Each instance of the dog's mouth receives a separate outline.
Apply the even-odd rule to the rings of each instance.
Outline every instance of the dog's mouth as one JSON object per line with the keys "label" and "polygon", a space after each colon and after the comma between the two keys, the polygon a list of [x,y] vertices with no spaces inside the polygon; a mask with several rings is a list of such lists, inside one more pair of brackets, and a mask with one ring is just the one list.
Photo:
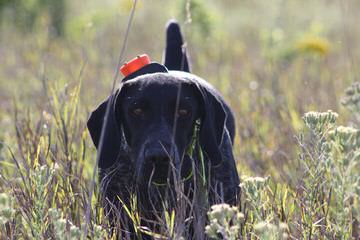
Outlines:
{"label": "dog's mouth", "polygon": [[137,181],[142,185],[147,185],[151,184],[160,185],[165,185],[169,183],[169,181],[171,174],[171,169],[169,161],[165,161],[163,162],[152,162],[146,163],[142,166],[140,171],[137,174]]}
{"label": "dog's mouth", "polygon": [[[155,162],[143,165],[143,170],[140,176],[140,181],[144,184],[149,184],[151,183],[155,185],[160,186],[171,185],[174,181],[174,174],[176,175],[180,173],[179,177],[181,178],[182,182],[192,176],[192,170],[191,161],[184,161],[180,168],[182,170],[175,169],[174,165],[170,163],[169,158],[165,161],[159,162]],[[176,179],[181,180],[179,179],[175,177]]]}
{"label": "dog's mouth", "polygon": [[145,169],[145,176],[148,177],[148,181],[150,181],[154,184],[167,184],[170,174],[170,167],[169,160],[162,162],[156,162],[152,163],[150,167],[147,169]]}

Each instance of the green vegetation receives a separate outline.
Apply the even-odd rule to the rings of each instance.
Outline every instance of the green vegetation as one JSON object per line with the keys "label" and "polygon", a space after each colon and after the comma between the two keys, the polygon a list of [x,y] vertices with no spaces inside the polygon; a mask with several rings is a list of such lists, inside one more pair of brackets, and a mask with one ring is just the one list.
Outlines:
{"label": "green vegetation", "polygon": [[[208,211],[209,221],[205,233],[212,238],[239,239],[360,239],[360,103],[359,65],[360,55],[359,1],[296,0],[250,1],[215,1],[193,0],[169,1],[151,0],[138,3],[126,53],[126,60],[146,51],[154,60],[160,61],[164,43],[164,25],[171,16],[177,18],[182,24],[191,58],[194,73],[208,80],[220,90],[233,108],[237,122],[237,135],[234,150],[239,172],[242,177],[242,200],[240,206],[215,205]],[[109,232],[104,212],[98,202],[98,184],[91,200],[90,220],[85,216],[96,153],[86,129],[86,121],[90,111],[109,93],[132,1],[48,1],[44,0],[12,1],[0,1],[0,230],[0,239],[74,239],[85,238],[85,227],[89,238],[96,239],[108,238]],[[183,219],[180,212],[164,211],[163,220],[164,231],[155,233],[148,229],[138,228],[158,237],[181,239]],[[139,221],[136,209],[128,207],[127,211],[134,221]]]}

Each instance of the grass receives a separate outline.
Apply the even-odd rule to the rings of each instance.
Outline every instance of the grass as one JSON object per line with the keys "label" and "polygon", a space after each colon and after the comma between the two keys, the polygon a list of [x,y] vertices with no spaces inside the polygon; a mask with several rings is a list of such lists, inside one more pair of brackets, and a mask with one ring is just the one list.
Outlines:
{"label": "grass", "polygon": [[[234,151],[242,181],[242,202],[235,208],[223,204],[209,209],[207,235],[214,238],[237,239],[357,239],[360,235],[360,214],[359,103],[359,63],[360,59],[358,17],[359,4],[356,0],[342,1],[194,1],[186,8],[186,1],[175,1],[171,3],[139,1],[126,55],[127,60],[144,51],[160,62],[164,39],[164,26],[167,19],[174,16],[182,22],[193,67],[193,72],[209,81],[221,91],[234,110],[237,122],[237,135]],[[98,2],[92,1],[69,3],[64,38],[54,38],[47,32],[49,21],[46,11],[36,19],[33,30],[25,33],[17,29],[10,19],[2,20],[0,42],[0,208],[0,239],[84,239],[89,190],[96,153],[85,126],[89,113],[109,92],[131,0]],[[139,228],[159,237],[180,239],[183,235],[185,215],[179,210],[164,212],[159,220],[164,226],[160,232]],[[104,209],[98,204],[99,184],[96,184],[87,236],[93,239],[110,238]],[[137,219],[136,206],[127,210],[133,219]]]}

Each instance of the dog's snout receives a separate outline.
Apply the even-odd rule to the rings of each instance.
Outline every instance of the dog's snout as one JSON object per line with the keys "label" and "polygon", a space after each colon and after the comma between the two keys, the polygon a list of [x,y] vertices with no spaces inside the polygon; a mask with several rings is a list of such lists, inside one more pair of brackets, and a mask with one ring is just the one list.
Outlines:
{"label": "dog's snout", "polygon": [[145,151],[145,161],[148,163],[164,163],[168,162],[169,158],[168,154],[167,153],[164,149],[160,148],[150,148]]}

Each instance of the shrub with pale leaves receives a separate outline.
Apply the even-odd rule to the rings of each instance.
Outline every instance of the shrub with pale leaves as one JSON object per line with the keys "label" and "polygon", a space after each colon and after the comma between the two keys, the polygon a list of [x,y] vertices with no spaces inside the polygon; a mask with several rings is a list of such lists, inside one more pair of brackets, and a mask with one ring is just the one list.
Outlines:
{"label": "shrub with pale leaves", "polygon": [[239,234],[240,224],[244,219],[244,215],[239,211],[237,207],[226,204],[219,204],[211,206],[211,211],[208,212],[209,221],[211,222],[207,225],[205,230],[207,235],[212,238],[217,239],[223,239],[234,240],[238,239]]}

